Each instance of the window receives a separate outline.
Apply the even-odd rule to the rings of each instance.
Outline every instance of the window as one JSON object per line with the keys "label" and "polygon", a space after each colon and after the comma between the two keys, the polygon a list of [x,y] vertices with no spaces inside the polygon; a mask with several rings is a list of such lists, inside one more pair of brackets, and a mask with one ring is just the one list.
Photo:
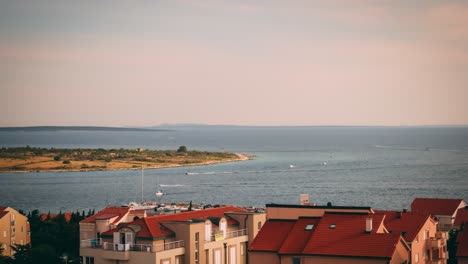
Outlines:
{"label": "window", "polygon": [[314,225],[315,224],[310,224],[306,225],[306,226],[304,230],[309,231],[313,229]]}
{"label": "window", "polygon": [[414,242],[415,240],[415,242],[419,242],[419,235],[416,235]]}
{"label": "window", "polygon": [[414,263],[419,263],[419,255],[417,254],[415,254],[414,259]]}
{"label": "window", "polygon": [[86,261],[85,264],[94,264],[94,257],[86,257]]}
{"label": "window", "polygon": [[3,231],[3,237],[7,237],[7,231]]}
{"label": "window", "polygon": [[300,258],[298,257],[293,257],[292,260],[292,264],[300,264]]}
{"label": "window", "polygon": [[331,224],[329,227],[329,229],[335,229],[336,228],[336,224]]}
{"label": "window", "polygon": [[198,264],[199,262],[199,232],[196,232],[195,235],[195,264]]}
{"label": "window", "polygon": [[23,226],[21,226],[21,232],[23,232]]}
{"label": "window", "polygon": [[423,256],[424,258],[424,260],[428,260],[429,251],[425,251]]}
{"label": "window", "polygon": [[231,246],[229,249],[229,264],[236,264],[236,256],[237,258],[236,251],[236,246]]}
{"label": "window", "polygon": [[206,224],[205,222],[205,241],[211,241],[212,226],[211,222],[207,222]]}
{"label": "window", "polygon": [[20,240],[20,244],[23,245],[24,245],[24,241],[22,240]]}
{"label": "window", "polygon": [[216,250],[212,253],[214,253],[214,264],[221,264],[221,250],[219,249],[217,250]]}
{"label": "window", "polygon": [[260,220],[258,223],[258,229],[260,230],[262,226],[262,222]]}
{"label": "window", "polygon": [[428,240],[429,238],[429,230],[425,230],[424,235],[424,240]]}

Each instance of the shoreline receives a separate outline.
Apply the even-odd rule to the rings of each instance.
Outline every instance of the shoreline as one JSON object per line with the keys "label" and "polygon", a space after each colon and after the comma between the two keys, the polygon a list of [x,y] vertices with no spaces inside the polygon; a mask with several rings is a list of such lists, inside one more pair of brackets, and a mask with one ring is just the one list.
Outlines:
{"label": "shoreline", "polygon": [[[238,157],[235,159],[218,160],[207,161],[199,163],[189,164],[177,164],[161,165],[157,165],[145,166],[144,169],[162,169],[166,168],[187,167],[204,166],[217,164],[222,163],[240,162],[241,161],[251,160],[255,158],[255,155],[246,154],[238,153],[233,153]],[[74,169],[62,169],[52,170],[48,169],[42,170],[36,170],[38,169],[30,170],[0,171],[0,174],[5,173],[41,173],[64,172],[81,172],[104,171],[111,171],[134,170],[141,170],[141,166],[137,168],[98,168],[92,169],[94,168]]]}

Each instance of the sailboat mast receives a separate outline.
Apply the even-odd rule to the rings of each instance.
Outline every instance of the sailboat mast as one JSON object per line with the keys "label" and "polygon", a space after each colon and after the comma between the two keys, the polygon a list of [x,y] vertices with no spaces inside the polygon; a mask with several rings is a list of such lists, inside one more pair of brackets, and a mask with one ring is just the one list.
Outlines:
{"label": "sailboat mast", "polygon": [[142,203],[144,201],[143,186],[144,175],[143,172],[143,167],[142,165],[141,174],[141,178],[142,176],[141,183],[141,199]]}

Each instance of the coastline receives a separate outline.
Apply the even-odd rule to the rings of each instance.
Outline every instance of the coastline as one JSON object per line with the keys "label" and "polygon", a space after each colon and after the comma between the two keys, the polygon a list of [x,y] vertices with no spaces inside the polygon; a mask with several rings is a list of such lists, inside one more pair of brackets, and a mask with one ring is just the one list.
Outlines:
{"label": "coastline", "polygon": [[[188,164],[171,164],[151,165],[145,166],[144,169],[159,169],[168,168],[185,167],[204,166],[222,163],[240,162],[241,161],[251,160],[256,157],[253,155],[242,153],[233,153],[238,157],[233,159],[219,160],[212,160],[198,163]],[[93,168],[71,169],[52,169],[36,170],[38,169],[23,170],[0,171],[0,173],[30,173],[35,172],[40,173],[63,172],[80,172],[103,171],[110,171],[133,170],[141,170],[141,166],[137,168]]]}

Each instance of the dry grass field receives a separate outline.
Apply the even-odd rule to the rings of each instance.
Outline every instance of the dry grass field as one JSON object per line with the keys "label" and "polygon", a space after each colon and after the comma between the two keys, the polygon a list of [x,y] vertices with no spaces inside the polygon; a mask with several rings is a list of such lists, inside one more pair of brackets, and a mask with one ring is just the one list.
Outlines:
{"label": "dry grass field", "polygon": [[158,168],[184,166],[191,166],[204,165],[223,162],[229,162],[250,159],[245,155],[223,152],[213,152],[189,151],[184,148],[177,150],[116,149],[51,149],[27,147],[22,148],[4,148],[0,149],[0,172],[63,171],[117,170],[122,170],[146,168]]}

